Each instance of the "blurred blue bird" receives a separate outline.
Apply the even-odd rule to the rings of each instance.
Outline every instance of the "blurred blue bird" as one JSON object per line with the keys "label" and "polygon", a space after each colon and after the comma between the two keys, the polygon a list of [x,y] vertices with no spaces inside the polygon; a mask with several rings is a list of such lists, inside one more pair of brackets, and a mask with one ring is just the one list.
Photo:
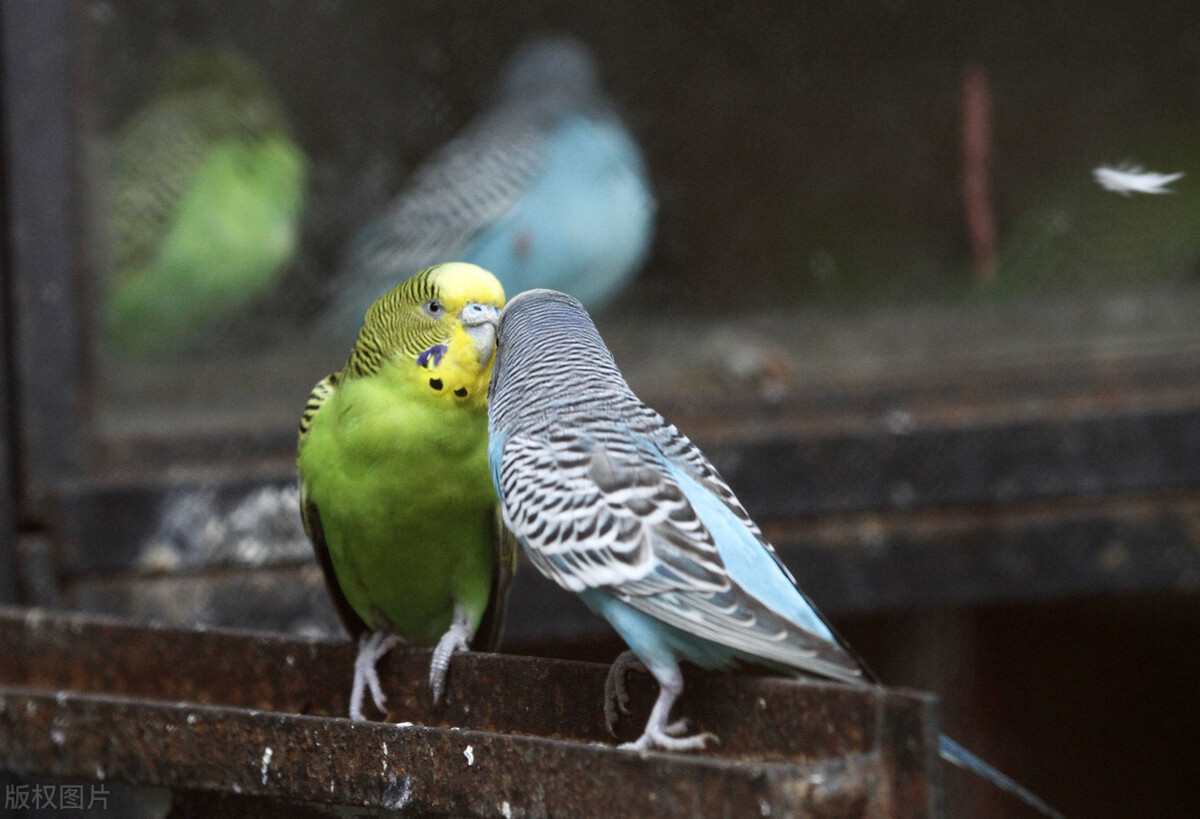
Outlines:
{"label": "blurred blue bird", "polygon": [[[814,675],[854,685],[877,684],[868,669],[842,641],[808,598],[715,468],[689,439],[633,394],[583,306],[569,295],[537,289],[512,298],[501,316],[489,400],[489,463],[506,522],[537,569],[607,619],[631,649],[612,668],[606,694],[606,714],[611,728],[618,707],[625,707],[624,671],[640,661],[658,681],[661,690],[641,737],[625,747],[690,750],[704,747],[711,734],[686,735],[686,721],[670,722],[670,712],[684,685],[679,662],[686,660],[707,669],[730,669],[746,663],[793,675]],[[1037,797],[943,736],[939,748],[943,757],[982,776],[1049,815],[1058,815]]]}
{"label": "blurred blue bird", "polygon": [[546,285],[572,293],[595,311],[613,299],[644,262],[652,240],[655,206],[641,152],[602,89],[595,60],[583,44],[565,37],[535,39],[512,56],[503,69],[491,103],[459,134],[416,170],[406,188],[351,242],[328,316],[334,331],[356,332],[369,305],[399,281],[431,264],[452,261],[472,262],[496,274],[508,294]]}

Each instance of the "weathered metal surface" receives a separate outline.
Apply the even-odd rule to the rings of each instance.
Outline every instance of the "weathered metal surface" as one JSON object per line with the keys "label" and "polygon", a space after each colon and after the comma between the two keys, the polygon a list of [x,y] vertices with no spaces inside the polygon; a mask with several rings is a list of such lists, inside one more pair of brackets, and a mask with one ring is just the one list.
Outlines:
{"label": "weathered metal surface", "polygon": [[[0,765],[21,772],[322,803],[411,810],[442,815],[698,815],[927,816],[933,811],[937,765],[934,717],[929,699],[905,692],[728,675],[693,674],[678,711],[722,739],[711,752],[690,755],[626,752],[614,748],[601,719],[604,666],[498,655],[456,655],[446,701],[432,710],[426,682],[429,651],[397,649],[380,668],[395,724],[353,722],[328,716],[344,713],[352,653],[348,644],[231,633],[142,628],[74,616],[6,609],[0,618]],[[621,739],[636,736],[653,700],[654,686],[646,674],[630,676],[634,713],[618,725]]]}
{"label": "weathered metal surface", "polygon": [[[465,815],[681,816],[702,815],[713,808],[732,815],[863,815],[872,802],[874,764],[851,757],[835,780],[826,767],[775,763],[738,764],[706,756],[638,755],[595,745],[473,731],[373,723],[355,726],[343,720],[44,692],[12,687],[0,690],[0,742],[5,747],[7,768],[22,770],[29,760],[56,776],[100,778],[331,803]],[[831,779],[835,783],[830,796],[823,795]]]}

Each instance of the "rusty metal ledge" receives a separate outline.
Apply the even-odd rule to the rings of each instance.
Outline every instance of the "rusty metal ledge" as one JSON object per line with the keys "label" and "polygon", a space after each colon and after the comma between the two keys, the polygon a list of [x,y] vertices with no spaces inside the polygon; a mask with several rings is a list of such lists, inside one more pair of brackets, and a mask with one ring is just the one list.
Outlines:
{"label": "rusty metal ledge", "polygon": [[[741,676],[690,674],[688,695],[677,711],[721,737],[721,745],[703,754],[636,753],[616,749],[603,724],[601,703],[606,666],[501,655],[467,654],[454,658],[446,701],[436,710],[428,704],[428,650],[397,650],[380,668],[395,724],[343,720],[352,653],[349,644],[251,634],[144,627],[76,615],[0,608],[0,768],[14,772],[169,787],[182,799],[259,799],[258,807],[283,802],[401,811],[417,815],[516,816],[931,816],[936,809],[936,726],[931,699],[913,693]],[[633,714],[619,726],[622,739],[636,735],[653,699],[654,685],[645,675],[632,675]]]}

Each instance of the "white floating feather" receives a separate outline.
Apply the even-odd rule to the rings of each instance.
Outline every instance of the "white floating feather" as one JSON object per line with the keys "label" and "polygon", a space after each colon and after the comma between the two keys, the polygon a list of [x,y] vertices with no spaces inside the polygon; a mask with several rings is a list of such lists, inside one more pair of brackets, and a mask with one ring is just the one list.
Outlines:
{"label": "white floating feather", "polygon": [[1157,194],[1172,193],[1166,186],[1184,176],[1183,172],[1164,174],[1148,171],[1138,165],[1124,165],[1119,167],[1099,166],[1093,170],[1093,175],[1097,183],[1107,190],[1115,192],[1127,197],[1132,193]]}

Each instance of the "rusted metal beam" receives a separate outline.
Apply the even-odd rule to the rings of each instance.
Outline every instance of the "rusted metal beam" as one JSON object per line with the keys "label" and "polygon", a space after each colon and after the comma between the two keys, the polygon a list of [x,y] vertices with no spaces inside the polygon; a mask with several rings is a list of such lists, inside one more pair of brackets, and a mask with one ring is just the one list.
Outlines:
{"label": "rusted metal beam", "polygon": [[[710,753],[684,755],[618,750],[602,724],[603,665],[477,654],[455,656],[446,701],[435,710],[428,701],[428,650],[396,650],[380,668],[395,723],[355,723],[332,715],[344,714],[352,654],[349,644],[237,633],[145,628],[79,616],[0,608],[0,768],[21,773],[151,785],[236,799],[246,797],[446,815],[681,816],[930,816],[937,811],[936,721],[931,700],[914,693],[731,675],[693,674],[679,712],[722,739]],[[634,713],[618,726],[622,739],[635,737],[654,697],[653,683],[646,675],[631,677]]]}

